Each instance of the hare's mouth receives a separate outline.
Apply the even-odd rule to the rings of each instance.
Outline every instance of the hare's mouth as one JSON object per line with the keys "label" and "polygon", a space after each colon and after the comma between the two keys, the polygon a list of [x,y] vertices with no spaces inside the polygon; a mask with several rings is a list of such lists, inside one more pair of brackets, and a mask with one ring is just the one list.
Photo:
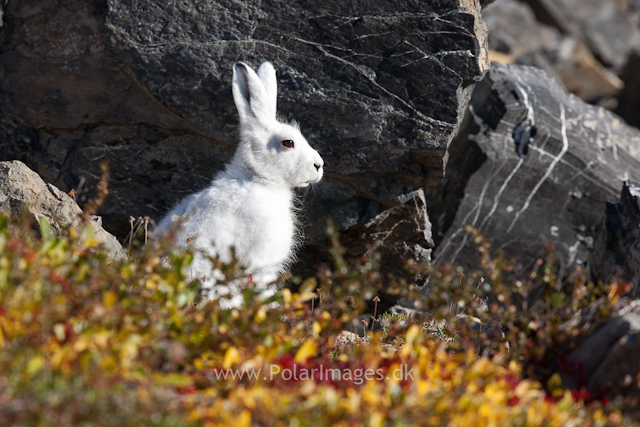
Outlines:
{"label": "hare's mouth", "polygon": [[304,182],[298,184],[297,187],[302,188],[307,187],[311,184],[314,184],[320,181],[322,179],[317,178],[315,179]]}

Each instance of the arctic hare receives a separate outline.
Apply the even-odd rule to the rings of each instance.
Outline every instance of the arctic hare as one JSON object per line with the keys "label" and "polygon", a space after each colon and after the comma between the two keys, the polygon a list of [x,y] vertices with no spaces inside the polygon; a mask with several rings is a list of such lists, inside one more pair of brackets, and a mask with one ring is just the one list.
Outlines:
{"label": "arctic hare", "polygon": [[[292,259],[299,239],[294,212],[293,187],[306,187],[321,180],[324,162],[318,152],[309,145],[296,124],[287,124],[276,119],[277,89],[276,73],[271,63],[265,61],[259,68],[257,74],[246,64],[239,62],[234,65],[232,87],[233,96],[240,120],[240,142],[232,159],[207,188],[184,199],[160,222],[156,233],[163,235],[169,230],[175,231],[175,244],[179,247],[191,246],[197,251],[191,269],[194,278],[205,278],[203,285],[208,299],[216,299],[226,294],[231,299],[221,302],[228,307],[239,306],[243,300],[239,290],[251,279],[265,295],[272,294],[274,289],[268,286],[285,270]],[[219,257],[222,262],[231,262],[231,248],[235,249],[235,257],[246,270],[247,278],[232,281],[228,286],[216,285],[223,277],[221,272],[214,270],[206,255]]]}

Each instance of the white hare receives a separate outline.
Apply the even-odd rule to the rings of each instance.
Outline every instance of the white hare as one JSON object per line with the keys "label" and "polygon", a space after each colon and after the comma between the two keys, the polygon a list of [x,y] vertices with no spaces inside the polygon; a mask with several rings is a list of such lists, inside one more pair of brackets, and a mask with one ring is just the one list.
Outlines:
{"label": "white hare", "polygon": [[277,91],[276,73],[271,63],[265,62],[259,68],[257,74],[246,64],[239,62],[234,65],[232,88],[234,101],[240,117],[240,141],[234,156],[223,172],[219,173],[207,188],[186,198],[173,209],[159,224],[156,233],[163,235],[169,230],[175,231],[175,244],[179,247],[192,246],[196,251],[191,270],[194,278],[205,278],[203,285],[208,299],[217,299],[226,294],[230,299],[221,302],[228,307],[238,306],[242,303],[241,289],[249,280],[235,280],[228,286],[216,285],[223,277],[220,271],[213,270],[211,262],[204,254],[218,257],[223,262],[231,262],[231,248],[235,249],[235,257],[246,270],[247,275],[266,296],[272,294],[274,289],[266,285],[276,280],[286,269],[293,258],[299,239],[294,211],[293,187],[305,187],[322,179],[324,160],[308,143],[297,126],[281,122],[276,117]]}

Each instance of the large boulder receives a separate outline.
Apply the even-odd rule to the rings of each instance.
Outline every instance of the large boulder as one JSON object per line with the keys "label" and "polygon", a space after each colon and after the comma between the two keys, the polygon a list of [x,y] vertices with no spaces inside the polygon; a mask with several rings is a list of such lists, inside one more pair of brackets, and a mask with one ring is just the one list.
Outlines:
{"label": "large boulder", "polygon": [[[76,188],[80,203],[90,198],[100,176],[99,162],[110,163],[109,195],[100,210],[107,228],[123,238],[129,230],[128,216],[160,218],[179,199],[204,187],[230,158],[236,146],[238,121],[230,90],[232,64],[240,59],[254,66],[269,59],[278,71],[280,114],[299,121],[311,144],[320,151],[326,162],[326,178],[306,199],[306,233],[310,241],[322,247],[328,216],[343,230],[375,221],[387,210],[408,203],[415,219],[426,225],[421,207],[414,208],[415,190],[440,184],[448,147],[457,131],[473,87],[488,69],[486,30],[480,18],[479,3],[471,0],[346,2],[297,0],[286,2],[245,0],[208,2],[185,0],[158,3],[152,0],[21,0],[7,3],[0,41],[0,158],[21,159],[49,181],[65,191]],[[418,255],[430,249],[426,238],[418,246]]]}
{"label": "large boulder", "polygon": [[534,66],[543,69],[562,83],[567,90],[589,102],[597,101],[615,96],[620,92],[624,85],[620,78],[610,71],[596,59],[587,45],[579,35],[567,34],[552,26],[539,22],[530,6],[518,0],[501,0],[483,9],[483,16],[489,30],[489,46],[491,59],[503,63],[515,63]]}
{"label": "large boulder", "polygon": [[493,251],[503,250],[508,258],[514,258],[526,269],[534,263],[547,242],[554,245],[561,265],[566,268],[586,263],[599,232],[604,201],[617,199],[620,183],[626,179],[637,180],[640,176],[640,132],[626,125],[614,115],[602,108],[589,105],[569,94],[542,70],[525,66],[502,66],[495,63],[483,83],[477,86],[471,102],[472,114],[464,130],[452,145],[445,181],[439,193],[431,196],[442,201],[430,204],[430,214],[434,227],[434,237],[437,245],[436,258],[439,263],[457,263],[469,268],[477,267],[478,255],[474,242],[463,229],[464,224],[471,224],[489,240]]}
{"label": "large boulder", "polygon": [[591,51],[605,65],[615,70],[619,70],[626,63],[629,56],[635,52],[640,52],[640,29],[637,24],[637,15],[627,0],[525,0],[532,8],[539,20],[546,24],[555,26],[565,34],[569,34],[585,42]]}
{"label": "large boulder", "polygon": [[[425,198],[424,191],[420,189],[408,195],[404,203],[388,209],[367,222],[353,227],[343,233],[342,238],[351,243],[347,249],[346,256],[356,257],[383,249],[385,255],[380,257],[379,263],[382,270],[398,277],[404,275],[405,263],[410,259],[423,264],[428,264],[431,260],[433,245],[431,226],[427,212],[427,204]],[[415,283],[422,284],[423,280],[419,272],[418,276],[412,278]]]}
{"label": "large boulder", "polygon": [[[573,91],[586,94],[589,101],[594,101],[597,95],[607,96],[619,92],[615,98],[600,100],[604,105],[612,109],[630,124],[640,128],[640,114],[637,106],[640,99],[640,85],[637,77],[640,71],[640,4],[637,0],[522,0],[530,6],[540,23],[557,28],[562,34],[564,40],[573,39],[576,47],[584,44],[585,48],[574,49],[577,62],[585,64],[581,73],[570,72],[564,74],[563,79]],[[570,50],[565,42],[547,52],[556,58],[560,58]]]}
{"label": "large boulder", "polygon": [[[0,162],[0,211],[14,215],[19,215],[26,209],[39,222],[42,218],[46,219],[53,231],[59,234],[65,234],[69,227],[80,227],[83,223],[82,211],[72,197],[50,184],[43,181],[39,176],[20,161]],[[122,247],[116,238],[102,228],[101,217],[90,217],[91,224],[94,228],[95,235],[104,246],[108,254],[114,258],[123,254]]]}

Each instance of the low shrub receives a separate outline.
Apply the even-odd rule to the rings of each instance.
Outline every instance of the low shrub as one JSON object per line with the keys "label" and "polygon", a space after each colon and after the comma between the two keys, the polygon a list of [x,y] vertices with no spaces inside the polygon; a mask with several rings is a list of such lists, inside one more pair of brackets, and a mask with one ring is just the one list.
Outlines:
{"label": "low shrub", "polygon": [[[69,237],[54,236],[42,220],[39,236],[27,220],[13,220],[0,215],[0,425],[110,426],[253,425],[293,426],[348,425],[447,425],[456,426],[633,425],[614,405],[595,400],[589,402],[557,386],[552,370],[557,344],[567,335],[561,324],[585,301],[604,297],[603,316],[613,301],[577,275],[569,276],[567,288],[558,287],[558,277],[544,261],[519,285],[506,279],[512,264],[483,257],[483,272],[463,275],[451,267],[430,272],[431,297],[425,300],[424,313],[412,317],[387,315],[382,326],[371,333],[371,323],[384,321],[381,312],[362,323],[365,304],[381,290],[394,291],[393,282],[379,274],[375,257],[354,262],[345,261],[336,234],[333,238],[334,265],[321,269],[316,277],[301,281],[297,292],[285,288],[264,302],[248,287],[243,308],[223,310],[217,302],[198,301],[200,282],[188,274],[193,253],[173,254],[157,243],[132,249],[129,259],[108,259],[88,227],[69,231]],[[353,324],[361,321],[360,340],[340,340],[343,331],[355,330]],[[217,265],[231,278],[237,266]]]}

